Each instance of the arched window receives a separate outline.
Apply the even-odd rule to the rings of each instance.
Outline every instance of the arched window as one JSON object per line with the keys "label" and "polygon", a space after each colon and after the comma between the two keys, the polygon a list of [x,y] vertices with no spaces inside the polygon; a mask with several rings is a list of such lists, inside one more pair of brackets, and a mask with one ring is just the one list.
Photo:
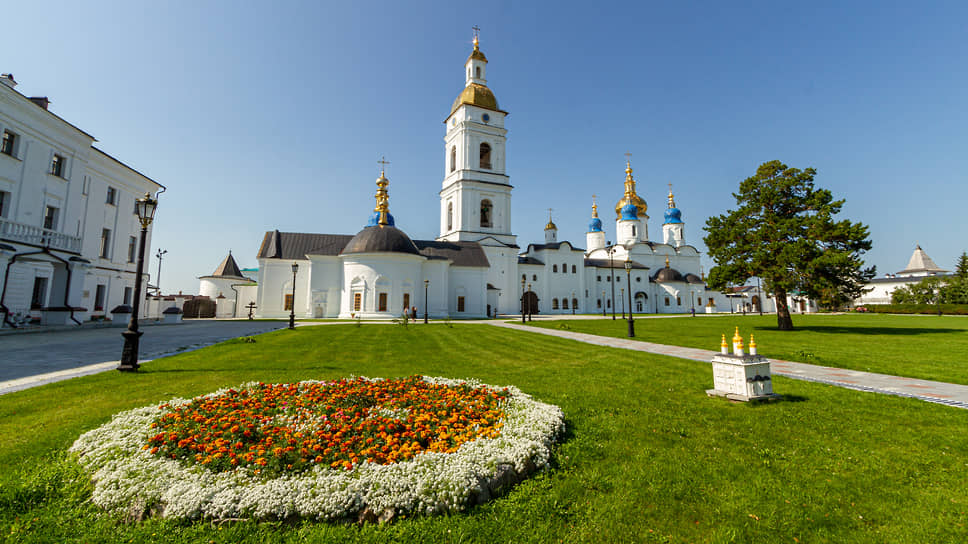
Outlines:
{"label": "arched window", "polygon": [[490,145],[486,143],[482,143],[480,146],[480,168],[485,169],[491,169],[491,149]]}
{"label": "arched window", "polygon": [[678,294],[676,297],[677,305],[680,306],[682,305],[681,298]]}
{"label": "arched window", "polygon": [[456,169],[456,146],[452,146],[450,152],[450,172],[454,172]]}
{"label": "arched window", "polygon": [[601,309],[602,303],[601,299],[597,299],[597,307]]}
{"label": "arched window", "polygon": [[492,222],[491,217],[492,213],[492,204],[490,200],[486,199],[481,201],[480,218],[480,227],[492,227]]}
{"label": "arched window", "polygon": [[558,272],[558,268],[556,264],[554,264],[553,267],[553,272],[556,273]]}
{"label": "arched window", "polygon": [[574,274],[578,273],[575,271],[577,270],[576,265],[572,265],[572,273]]}
{"label": "arched window", "polygon": [[537,277],[535,273],[532,277],[533,277],[533,281],[537,281]]}
{"label": "arched window", "polygon": [[665,302],[665,306],[670,306],[670,299],[667,295],[664,300]]}
{"label": "arched window", "polygon": [[522,274],[522,280],[526,280],[526,274]]}
{"label": "arched window", "polygon": [[563,298],[562,301],[562,309],[566,309],[565,310],[569,309],[568,303],[568,299],[567,298]]}
{"label": "arched window", "polygon": [[573,298],[572,301],[572,308],[576,310],[578,309],[578,302],[577,298]]}
{"label": "arched window", "polygon": [[553,298],[552,303],[552,309],[555,310],[559,309],[559,303],[557,298]]}
{"label": "arched window", "polygon": [[447,210],[447,231],[452,230],[453,226],[453,203],[448,201]]}
{"label": "arched window", "polygon": [[479,66],[475,68],[475,72],[476,78],[480,79],[481,77],[481,69]]}

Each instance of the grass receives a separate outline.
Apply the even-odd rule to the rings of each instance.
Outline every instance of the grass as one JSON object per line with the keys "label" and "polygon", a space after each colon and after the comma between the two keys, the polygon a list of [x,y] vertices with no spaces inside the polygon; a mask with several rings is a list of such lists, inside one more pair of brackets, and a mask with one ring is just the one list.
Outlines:
{"label": "grass", "polygon": [[[773,387],[788,400],[768,405],[735,404],[705,395],[713,380],[707,364],[607,348],[477,324],[436,325],[413,327],[362,325],[287,329],[257,336],[255,343],[237,341],[150,362],[139,374],[103,373],[0,396],[0,517],[0,537],[17,542],[155,541],[258,542],[962,542],[968,539],[968,411],[903,398],[871,394],[776,377]],[[196,395],[251,380],[277,382],[351,375],[401,376],[415,373],[479,379],[491,384],[514,384],[541,400],[562,406],[568,420],[569,434],[555,451],[556,468],[519,485],[507,495],[459,516],[403,519],[388,526],[355,526],[297,521],[220,523],[155,520],[127,524],[102,514],[89,504],[90,484],[63,453],[79,434],[106,421],[116,412],[177,396]]]}
{"label": "grass", "polygon": [[[729,343],[737,326],[748,345],[750,333],[754,333],[760,354],[773,358],[841,368],[962,384],[968,384],[968,318],[956,316],[906,316],[871,314],[834,315],[830,314],[798,315],[794,317],[795,331],[777,331],[775,315],[722,315],[635,320],[635,331],[637,340],[718,351],[722,333]],[[620,319],[614,320],[533,321],[529,325],[548,328],[564,328],[571,331],[613,337],[627,338],[627,322]]]}

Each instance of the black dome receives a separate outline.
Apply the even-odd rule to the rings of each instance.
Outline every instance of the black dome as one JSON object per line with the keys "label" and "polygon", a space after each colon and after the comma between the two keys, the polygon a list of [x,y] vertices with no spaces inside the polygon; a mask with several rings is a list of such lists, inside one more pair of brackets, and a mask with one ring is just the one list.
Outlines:
{"label": "black dome", "polygon": [[667,267],[659,270],[652,278],[655,282],[687,282],[680,272],[671,268]]}
{"label": "black dome", "polygon": [[704,284],[703,280],[697,275],[691,273],[687,273],[684,278],[687,283],[694,284]]}
{"label": "black dome", "polygon": [[341,254],[386,252],[407,253],[416,255],[420,254],[417,248],[410,238],[402,231],[392,226],[383,225],[366,227],[351,239],[342,250]]}

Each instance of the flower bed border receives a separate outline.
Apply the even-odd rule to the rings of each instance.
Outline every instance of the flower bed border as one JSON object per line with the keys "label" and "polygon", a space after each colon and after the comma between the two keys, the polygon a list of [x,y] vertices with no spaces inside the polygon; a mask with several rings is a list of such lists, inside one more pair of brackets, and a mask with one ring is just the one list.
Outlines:
{"label": "flower bed border", "polygon": [[[153,455],[141,448],[154,431],[149,426],[158,417],[158,404],[118,413],[111,422],[81,435],[69,450],[78,454],[78,462],[91,473],[94,481],[93,502],[105,510],[137,520],[149,516],[191,519],[226,519],[249,518],[268,520],[298,517],[325,520],[389,521],[400,515],[453,513],[491,499],[549,463],[551,447],[564,430],[564,416],[559,407],[539,402],[510,385],[501,435],[496,438],[481,438],[464,444],[455,454],[425,452],[410,460],[388,465],[363,463],[348,471],[318,466],[299,474],[286,474],[270,478],[256,478],[242,471],[214,473],[204,468]],[[463,385],[501,389],[472,380],[423,377],[424,381],[451,386]],[[190,403],[191,399],[171,399],[170,405]],[[222,389],[204,397],[219,396],[229,390]]]}

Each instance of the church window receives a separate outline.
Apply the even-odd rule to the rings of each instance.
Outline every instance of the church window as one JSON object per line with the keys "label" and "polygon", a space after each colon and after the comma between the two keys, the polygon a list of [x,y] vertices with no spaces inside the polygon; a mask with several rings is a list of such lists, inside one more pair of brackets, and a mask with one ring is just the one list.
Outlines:
{"label": "church window", "polygon": [[490,200],[486,199],[481,201],[480,227],[492,227],[491,215],[492,211],[492,204]]}
{"label": "church window", "polygon": [[534,279],[531,281],[537,281],[537,277],[536,274],[533,274],[532,278]]}
{"label": "church window", "polygon": [[463,296],[458,296],[457,299],[457,311],[460,312],[465,312],[465,297]]}
{"label": "church window", "polygon": [[452,146],[450,152],[450,172],[454,172],[456,169],[456,146]]}
{"label": "church window", "polygon": [[641,313],[642,311],[643,313],[643,300],[641,299],[637,299],[636,302],[636,311]]}
{"label": "church window", "polygon": [[572,265],[572,273],[575,274],[577,273],[577,270],[576,265]]}
{"label": "church window", "polygon": [[522,279],[523,281],[526,280],[526,274],[522,274]]}
{"label": "church window", "polygon": [[600,282],[602,281],[601,276],[602,275],[598,275],[597,277],[597,281]]}
{"label": "church window", "polygon": [[634,225],[632,225],[632,236],[635,237],[637,235],[636,230],[636,226]]}
{"label": "church window", "polygon": [[403,298],[403,307],[404,311],[409,310],[410,302],[410,294],[408,293],[404,293]]}
{"label": "church window", "polygon": [[611,282],[612,280],[611,276],[607,276],[606,278],[606,282]]}
{"label": "church window", "polygon": [[292,311],[293,309],[293,295],[291,294],[285,294],[284,299],[284,310],[287,311]]}
{"label": "church window", "polygon": [[453,203],[448,201],[447,210],[447,231],[452,230],[453,226]]}
{"label": "church window", "polygon": [[606,299],[606,304],[607,308],[611,308],[611,301],[610,299]]}
{"label": "church window", "polygon": [[568,299],[567,298],[563,298],[562,301],[562,309],[566,309],[565,310],[569,309],[568,303]]}
{"label": "church window", "polygon": [[572,301],[572,308],[576,310],[578,309],[578,300],[575,298],[573,298]]}
{"label": "church window", "polygon": [[486,143],[482,143],[480,146],[480,168],[485,169],[491,169],[491,149],[490,145]]}
{"label": "church window", "polygon": [[481,77],[481,69],[479,66],[475,68],[475,72],[476,78],[480,79]]}
{"label": "church window", "polygon": [[14,155],[14,151],[17,135],[7,130],[4,130],[2,136],[2,142],[0,142],[0,152],[7,155],[12,156]]}
{"label": "church window", "polygon": [[354,311],[358,311],[357,312],[361,310],[362,294],[363,293],[355,293],[354,295],[353,306]]}
{"label": "church window", "polygon": [[552,309],[555,310],[559,309],[559,303],[557,298],[553,298],[552,303]]}
{"label": "church window", "polygon": [[664,299],[665,305],[666,306],[670,306],[670,299],[667,295]]}
{"label": "church window", "polygon": [[384,312],[387,311],[387,293],[379,293],[378,300],[378,311]]}
{"label": "church window", "polygon": [[597,307],[600,308],[602,307],[602,303],[601,299],[597,299]]}
{"label": "church window", "polygon": [[558,271],[558,267],[555,263],[553,266],[553,273],[557,273]]}
{"label": "church window", "polygon": [[567,273],[567,265],[568,264],[564,263],[562,265],[562,273]]}
{"label": "church window", "polygon": [[635,280],[637,282],[641,282],[641,277],[636,277]]}
{"label": "church window", "polygon": [[677,305],[680,306],[682,305],[681,298],[678,294],[676,297]]}

